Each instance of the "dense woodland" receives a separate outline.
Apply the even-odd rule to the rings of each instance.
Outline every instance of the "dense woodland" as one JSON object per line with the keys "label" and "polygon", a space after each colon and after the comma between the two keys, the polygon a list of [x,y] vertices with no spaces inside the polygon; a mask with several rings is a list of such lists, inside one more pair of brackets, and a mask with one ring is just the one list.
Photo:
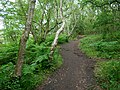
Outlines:
{"label": "dense woodland", "polygon": [[38,85],[42,84],[44,80],[58,68],[62,65],[63,61],[61,56],[59,53],[60,48],[60,44],[63,44],[76,39],[80,36],[84,36],[80,41],[79,47],[88,57],[97,59],[97,63],[94,71],[97,83],[104,90],[120,90],[120,0],[17,0],[14,2],[10,0],[0,0],[0,17],[3,18],[4,28],[0,30],[0,90],[31,90],[35,89]]}

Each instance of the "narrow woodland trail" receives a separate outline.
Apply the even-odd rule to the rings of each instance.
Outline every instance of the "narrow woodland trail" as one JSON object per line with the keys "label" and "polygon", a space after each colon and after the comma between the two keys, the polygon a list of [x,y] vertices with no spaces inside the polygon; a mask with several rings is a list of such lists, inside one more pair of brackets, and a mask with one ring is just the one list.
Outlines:
{"label": "narrow woodland trail", "polygon": [[66,44],[64,44],[61,46],[61,50],[60,52],[62,56],[64,61],[63,66],[50,77],[43,86],[40,87],[36,90],[101,90],[97,88],[96,89],[96,85],[93,72],[94,67],[95,63],[95,61],[91,59],[90,59],[78,49],[78,45],[79,41],[77,39],[76,41],[72,41]]}

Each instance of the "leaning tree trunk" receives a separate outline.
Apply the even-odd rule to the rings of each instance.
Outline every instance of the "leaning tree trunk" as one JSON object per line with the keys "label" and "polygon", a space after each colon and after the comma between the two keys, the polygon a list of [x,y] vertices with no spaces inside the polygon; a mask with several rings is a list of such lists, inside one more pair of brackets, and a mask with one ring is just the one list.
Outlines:
{"label": "leaning tree trunk", "polygon": [[51,61],[53,56],[54,50],[58,42],[58,38],[60,34],[64,29],[65,25],[65,20],[63,16],[62,5],[62,0],[60,0],[60,16],[62,20],[62,26],[61,26],[59,30],[58,28],[58,31],[56,33],[55,38],[52,44],[51,49],[50,56],[49,57]]}
{"label": "leaning tree trunk", "polygon": [[28,39],[29,35],[32,25],[32,21],[34,13],[35,5],[36,0],[30,0],[29,5],[28,14],[26,23],[24,32],[23,33],[20,40],[19,50],[18,55],[18,59],[16,64],[15,73],[16,76],[19,77],[21,76],[22,67],[23,65],[24,57],[25,53],[26,43]]}

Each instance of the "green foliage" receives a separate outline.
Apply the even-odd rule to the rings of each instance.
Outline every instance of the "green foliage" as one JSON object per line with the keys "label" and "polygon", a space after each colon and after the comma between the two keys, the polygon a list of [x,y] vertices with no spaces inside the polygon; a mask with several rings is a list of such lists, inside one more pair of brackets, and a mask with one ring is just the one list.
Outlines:
{"label": "green foliage", "polygon": [[101,12],[101,13],[97,15],[97,18],[93,26],[97,33],[99,33],[103,35],[102,38],[105,39],[107,38],[107,34],[110,34],[110,36],[115,36],[115,35],[111,33],[118,32],[120,27],[118,26],[120,26],[119,19],[120,18],[116,17],[117,12],[113,12],[107,11],[105,12]]}
{"label": "green foliage", "polygon": [[119,52],[120,46],[119,40],[117,41],[105,41],[102,39],[102,35],[92,35],[94,36],[89,36],[82,39],[81,42],[80,47],[87,55],[91,57],[91,56],[94,57],[106,58],[110,59],[114,58],[119,59],[120,55],[120,50]]}
{"label": "green foliage", "polygon": [[[58,39],[58,44],[64,44],[62,43],[68,42],[68,39],[66,34],[61,34]],[[55,37],[55,35],[49,35],[51,36],[48,35],[45,41],[46,46],[47,45],[51,45]]]}
{"label": "green foliage", "polygon": [[1,44],[0,47],[0,65],[6,64],[10,62],[11,62],[15,64],[16,62],[18,50],[18,45],[12,44]]}
{"label": "green foliage", "polygon": [[23,72],[22,78],[21,76],[20,82],[22,90],[33,90],[36,86],[37,85],[41,83],[45,78],[46,74],[45,76],[45,73],[41,72],[43,71],[35,73],[35,70],[38,65],[37,65],[34,63],[30,65],[26,64],[24,64],[23,69],[22,73]]}
{"label": "green foliage", "polygon": [[99,42],[92,44],[94,46],[95,50],[99,52],[98,56],[100,57],[107,58],[119,58],[120,54],[119,49],[120,51],[120,43],[119,43],[116,41],[107,42],[99,41]]}
{"label": "green foliage", "polygon": [[[37,45],[32,44],[27,46],[25,61],[26,63],[23,68],[23,75],[21,79],[21,87],[25,90],[33,90],[35,87],[37,85],[41,83],[42,83],[42,81],[46,78],[46,74],[50,74],[52,71],[56,70],[56,68],[60,67],[62,63],[62,59],[60,55],[59,56],[59,52],[56,48],[53,59],[54,60],[50,61],[49,60],[50,47],[48,43],[46,42],[44,42],[39,45],[35,44]],[[48,39],[49,40],[52,38]]]}
{"label": "green foliage", "polygon": [[120,79],[120,61],[116,61],[112,60],[110,61],[106,61],[97,63],[95,70],[95,75],[97,79],[98,84],[103,88],[109,90],[119,90],[120,88],[120,81],[119,83]]}
{"label": "green foliage", "polygon": [[68,42],[68,38],[66,34],[61,34],[58,39],[58,44],[62,44]]}
{"label": "green foliage", "polygon": [[[4,42],[8,43],[8,42],[12,43],[11,42],[18,44],[18,41],[22,32],[21,32],[23,29],[25,25],[24,26],[25,22],[25,15],[23,15],[23,10],[21,10],[18,4],[19,3],[15,3],[8,0],[1,0],[0,5],[2,8],[4,8],[4,9],[0,9],[1,13],[0,12],[0,17],[4,18],[4,22],[3,20],[4,24],[4,29],[2,31],[3,37],[1,38],[4,38]],[[26,6],[28,5],[23,5]]]}
{"label": "green foliage", "polygon": [[[48,56],[49,58],[50,48],[51,44],[49,44],[46,42],[41,43],[40,45],[36,44],[33,44],[33,40],[29,39],[28,44],[27,42],[27,47],[25,57],[24,66],[23,64],[22,76],[23,77],[19,78],[14,77],[14,67],[16,63],[18,50],[18,45],[8,44],[10,45],[1,45],[0,58],[1,65],[0,70],[0,88],[2,88],[2,90],[33,90],[37,85],[42,83],[45,78],[46,80],[47,75],[51,74],[54,71],[61,66],[62,62],[62,59],[59,53],[58,46],[54,53],[52,62],[51,60],[50,62]],[[60,39],[61,43],[65,42],[64,39],[66,37],[62,36],[61,37]],[[48,43],[49,41],[51,39],[48,39]],[[62,39],[63,41],[63,42],[61,41]],[[51,41],[52,43],[52,40]]]}
{"label": "green foliage", "polygon": [[40,45],[35,45],[33,44],[28,46],[26,52],[25,58],[25,62],[28,64],[30,64],[34,61],[39,60],[40,62],[42,58],[42,60],[46,58],[46,56],[49,54],[50,48],[46,46],[45,45],[44,43]]}
{"label": "green foliage", "polygon": [[[120,54],[120,44],[119,40],[120,40],[118,36],[113,36],[115,37],[109,38],[112,36],[108,36],[110,34],[107,34],[107,37],[106,39],[102,39],[102,35],[94,35],[88,36],[84,38],[80,41],[81,43],[80,42],[80,47],[82,50],[83,51],[90,57],[101,58],[113,59],[117,59],[119,60]],[[120,61],[110,60],[112,61],[110,61],[98,62],[95,68],[95,75],[97,79],[98,84],[103,88],[107,90],[119,90],[120,88]],[[116,31],[114,34],[118,35],[119,33],[120,32],[116,33]]]}
{"label": "green foliage", "polygon": [[5,65],[2,65],[0,69],[0,88],[2,88],[2,90],[33,90],[37,84],[43,80],[43,75],[34,74],[33,71],[35,67],[36,66],[31,65],[27,65],[25,64],[23,68],[23,74],[21,78],[14,77],[14,69],[15,69],[13,64],[11,62]]}
{"label": "green foliage", "polygon": [[20,87],[20,81],[16,78],[13,77],[14,70],[14,66],[13,63],[9,62],[11,63],[5,64],[7,65],[2,65],[0,68],[0,88],[3,90],[21,90]]}
{"label": "green foliage", "polygon": [[[36,2],[36,6],[33,20],[31,34],[29,39],[27,45],[25,53],[25,58],[22,72],[22,76],[21,78],[17,78],[13,77],[14,70],[14,66],[16,62],[17,58],[18,50],[19,49],[18,45],[21,34],[24,29],[25,25],[28,6],[28,1],[26,0],[17,0],[16,2],[12,2],[8,0],[1,0],[0,5],[3,9],[0,10],[1,11],[0,16],[5,19],[4,20],[4,28],[5,29],[1,30],[2,35],[0,38],[2,45],[0,45],[0,80],[0,87],[4,90],[33,90],[36,85],[42,82],[46,75],[57,69],[62,63],[62,59],[60,55],[59,56],[59,51],[57,48],[54,53],[53,60],[49,62],[49,57],[50,47],[53,41],[55,36],[55,32],[61,25],[59,24],[61,21],[58,14],[59,14],[59,5],[60,0],[55,0],[55,3],[51,0],[38,0],[38,2]],[[67,29],[65,28],[66,32],[64,33],[68,33],[72,31],[71,37],[72,36],[73,38],[80,34],[101,34],[99,35],[95,35],[84,38],[81,41],[80,47],[85,53],[91,57],[109,58],[110,59],[114,58],[117,59],[120,57],[120,31],[119,33],[120,27],[120,21],[119,4],[118,0],[113,1],[113,0],[78,0],[77,1],[73,0],[64,0],[63,5],[64,10],[63,11],[63,15],[66,20],[66,24]],[[60,44],[64,43],[68,41],[68,38],[66,34],[61,34],[58,40],[58,44]],[[106,88],[114,86],[114,80],[112,80],[108,85],[108,87],[106,83]],[[86,5],[83,9],[82,4]],[[106,73],[110,73],[111,71],[109,72],[105,71]],[[87,6],[86,3],[90,3]],[[112,66],[110,62],[107,68],[110,64]],[[112,86],[111,82],[113,82]],[[114,76],[113,73],[112,76]],[[67,31],[69,28],[68,32]]]}
{"label": "green foliage", "polygon": [[80,42],[79,46],[83,52],[84,52],[90,57],[97,57],[98,53],[99,52],[95,51],[95,49],[93,45],[90,45],[97,41],[101,40],[101,36],[97,35],[90,35],[92,36],[88,36],[80,40]]}
{"label": "green foliage", "polygon": [[112,41],[116,41],[120,42],[120,36],[119,38],[120,34],[120,31],[115,31],[111,33],[108,33],[106,34],[106,38],[102,40],[104,41],[108,41],[106,42]]}

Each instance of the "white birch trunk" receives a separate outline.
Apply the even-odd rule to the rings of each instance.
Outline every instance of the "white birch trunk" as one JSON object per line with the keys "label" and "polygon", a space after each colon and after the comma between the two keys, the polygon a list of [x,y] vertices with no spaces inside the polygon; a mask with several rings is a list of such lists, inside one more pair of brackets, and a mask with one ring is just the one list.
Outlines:
{"label": "white birch trunk", "polygon": [[55,48],[58,43],[58,39],[60,34],[64,29],[65,25],[65,21],[63,16],[62,5],[62,0],[60,0],[60,16],[62,20],[62,26],[61,26],[59,30],[58,28],[58,31],[56,33],[55,38],[53,42],[51,48],[50,57],[51,61],[53,56],[54,50]]}

